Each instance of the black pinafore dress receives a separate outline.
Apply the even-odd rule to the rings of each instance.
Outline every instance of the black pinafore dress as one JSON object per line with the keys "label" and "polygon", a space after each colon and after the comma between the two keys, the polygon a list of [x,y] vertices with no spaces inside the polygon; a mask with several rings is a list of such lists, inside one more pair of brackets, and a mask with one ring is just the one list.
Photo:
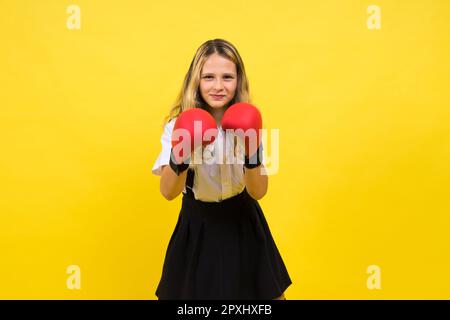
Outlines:
{"label": "black pinafore dress", "polygon": [[186,194],[183,194],[182,205],[176,225],[168,245],[163,266],[162,275],[155,294],[160,300],[171,299],[195,300],[238,299],[273,299],[280,296],[292,282],[274,241],[259,203],[251,197],[245,189],[239,194],[219,202],[206,202],[195,199],[192,190],[194,175],[194,171],[189,168],[186,183]]}

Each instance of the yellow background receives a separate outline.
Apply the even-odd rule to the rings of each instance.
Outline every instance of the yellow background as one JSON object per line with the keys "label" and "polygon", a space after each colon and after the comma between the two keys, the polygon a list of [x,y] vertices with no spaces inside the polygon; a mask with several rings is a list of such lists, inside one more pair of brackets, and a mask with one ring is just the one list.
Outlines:
{"label": "yellow background", "polygon": [[[207,39],[227,38],[238,48],[246,65],[253,101],[263,112],[264,127],[280,129],[280,171],[269,178],[269,192],[260,202],[293,282],[286,292],[287,299],[339,299],[450,298],[450,89],[450,1],[241,1],[45,1],[0,1],[0,137],[1,141],[0,174],[1,181],[0,212],[0,299],[155,299],[154,293],[160,278],[165,251],[177,219],[181,197],[169,203],[159,194],[159,178],[150,172],[159,151],[162,120],[174,100],[196,49]],[[67,29],[67,7],[73,3],[81,8],[81,30]],[[381,30],[367,29],[367,6],[375,4],[381,8]],[[81,267],[81,290],[69,290],[66,285],[68,265]],[[369,290],[366,285],[368,265],[381,267],[381,290]]]}

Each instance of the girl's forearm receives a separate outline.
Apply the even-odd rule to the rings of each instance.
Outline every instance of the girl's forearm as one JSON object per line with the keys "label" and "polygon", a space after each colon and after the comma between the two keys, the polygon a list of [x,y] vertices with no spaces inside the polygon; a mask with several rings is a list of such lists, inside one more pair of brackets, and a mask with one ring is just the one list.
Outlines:
{"label": "girl's forearm", "polygon": [[244,179],[246,186],[247,191],[251,197],[257,200],[261,199],[266,193],[268,188],[268,177],[265,173],[265,169],[262,164],[257,167],[252,169],[244,168]]}
{"label": "girl's forearm", "polygon": [[162,172],[160,180],[160,191],[163,196],[168,200],[172,200],[176,198],[182,191],[186,182],[187,173],[187,169],[178,176],[172,169],[168,164],[162,168]]}

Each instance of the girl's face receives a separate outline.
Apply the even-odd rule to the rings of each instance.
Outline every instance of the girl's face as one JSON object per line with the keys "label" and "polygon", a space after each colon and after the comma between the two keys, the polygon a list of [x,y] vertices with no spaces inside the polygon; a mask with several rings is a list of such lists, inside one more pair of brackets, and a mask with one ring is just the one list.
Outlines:
{"label": "girl's face", "polygon": [[234,97],[237,85],[237,73],[235,64],[231,61],[215,53],[214,53],[206,60],[201,73],[200,82],[200,93],[204,100],[211,108],[218,109],[227,105]]}

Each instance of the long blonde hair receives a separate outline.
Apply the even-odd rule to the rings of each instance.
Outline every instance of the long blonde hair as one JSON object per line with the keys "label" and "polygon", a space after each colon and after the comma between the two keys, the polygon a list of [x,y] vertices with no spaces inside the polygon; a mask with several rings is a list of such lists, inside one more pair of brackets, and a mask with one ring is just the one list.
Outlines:
{"label": "long blonde hair", "polygon": [[223,57],[228,59],[236,65],[237,75],[237,86],[235,94],[228,106],[238,102],[244,102],[251,103],[248,80],[246,74],[244,64],[236,48],[228,41],[221,39],[213,39],[205,42],[198,48],[187,73],[185,76],[182,87],[173,105],[170,110],[169,115],[164,118],[164,123],[176,117],[183,111],[193,108],[205,108],[207,105],[200,93],[199,88],[201,72],[205,62],[210,55],[216,53]]}

